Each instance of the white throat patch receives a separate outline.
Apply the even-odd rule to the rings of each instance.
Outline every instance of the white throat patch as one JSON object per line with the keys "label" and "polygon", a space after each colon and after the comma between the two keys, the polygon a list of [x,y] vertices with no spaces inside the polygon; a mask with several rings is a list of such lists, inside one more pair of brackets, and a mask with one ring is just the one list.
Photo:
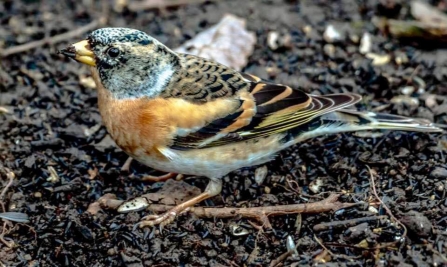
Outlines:
{"label": "white throat patch", "polygon": [[[172,66],[168,65],[166,65],[160,72],[155,83],[156,84],[153,84],[152,88],[146,88],[146,94],[145,95],[149,97],[154,97],[160,94],[164,89],[164,88],[169,82],[174,72]],[[144,90],[145,88],[140,88]]]}

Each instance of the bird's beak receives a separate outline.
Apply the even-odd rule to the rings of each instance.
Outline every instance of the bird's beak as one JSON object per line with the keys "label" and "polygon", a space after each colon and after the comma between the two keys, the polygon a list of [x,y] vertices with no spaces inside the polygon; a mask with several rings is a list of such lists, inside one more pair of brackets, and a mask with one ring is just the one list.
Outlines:
{"label": "bird's beak", "polygon": [[60,53],[66,56],[74,59],[82,63],[92,66],[96,66],[96,62],[94,54],[89,44],[88,40],[83,40],[81,41],[76,43],[66,48],[59,51],[59,53]]}

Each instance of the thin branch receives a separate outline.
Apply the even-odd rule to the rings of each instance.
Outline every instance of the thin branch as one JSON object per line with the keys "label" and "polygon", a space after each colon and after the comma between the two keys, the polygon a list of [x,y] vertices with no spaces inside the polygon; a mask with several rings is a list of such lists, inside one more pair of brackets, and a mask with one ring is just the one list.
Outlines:
{"label": "thin branch", "polygon": [[0,202],[2,209],[3,212],[7,212],[6,211],[3,200],[4,200],[5,195],[9,188],[10,187],[12,186],[15,176],[16,175],[12,172],[8,170],[6,175],[9,179],[9,181],[4,188],[0,194]]}
{"label": "thin branch", "polygon": [[292,253],[291,251],[286,251],[288,252],[285,252],[279,256],[275,259],[270,262],[269,267],[273,267],[280,266],[281,263],[282,265],[282,262],[286,260]]}
{"label": "thin branch", "polygon": [[[184,5],[191,4],[198,4],[211,0],[144,0],[146,1],[138,2],[132,2],[128,5],[128,9],[131,11],[137,12],[143,10],[152,9],[159,8],[157,9],[167,8]],[[218,0],[213,0],[216,1]]]}
{"label": "thin branch", "polygon": [[382,220],[387,218],[387,216],[383,215],[381,216],[375,216],[363,217],[352,219],[341,221],[334,221],[317,224],[313,226],[313,230],[317,232],[322,231],[326,231],[326,230],[343,228],[350,227],[357,225],[361,223],[375,221]]}
{"label": "thin branch", "polygon": [[106,17],[102,17],[93,21],[86,25],[71,31],[61,34],[50,37],[16,46],[11,47],[6,49],[0,50],[0,57],[6,57],[10,55],[24,52],[29,50],[34,49],[47,44],[53,44],[68,40],[81,35],[94,29],[106,23]]}
{"label": "thin branch", "polygon": [[[272,206],[245,208],[219,208],[197,207],[192,207],[189,211],[198,217],[205,218],[230,218],[239,216],[259,220],[266,228],[272,228],[267,216],[301,213],[319,213],[331,211],[335,211],[341,209],[356,206],[356,203],[343,203],[338,201],[340,194],[331,194],[330,196],[323,200],[311,203]],[[114,209],[118,208],[124,201],[116,200],[114,195],[108,194],[99,199],[97,202],[91,204],[89,209],[90,213],[95,214],[98,212],[98,205],[105,208]],[[157,204],[150,204],[147,209],[148,210],[157,213],[165,212],[171,209],[173,206]]]}
{"label": "thin branch", "polygon": [[[3,201],[7,191],[11,187],[13,183],[15,178],[15,174],[7,169],[6,168],[7,173],[6,175],[9,179],[8,183],[6,185],[0,194],[0,203],[3,212],[6,212],[5,206]],[[14,247],[15,243],[16,242],[12,241],[8,242],[8,241],[4,239],[4,235],[6,234],[7,230],[6,231],[9,221],[5,219],[3,219],[4,221],[2,229],[2,231],[0,234],[0,241],[8,247],[10,248]]]}
{"label": "thin branch", "polygon": [[370,174],[371,181],[371,185],[373,190],[374,195],[376,198],[381,204],[386,211],[389,216],[404,229],[404,232],[402,236],[399,240],[396,241],[391,243],[392,244],[396,244],[405,238],[407,234],[407,229],[405,225],[397,219],[389,208],[382,200],[379,196],[376,189],[375,179],[373,173],[371,169],[367,164],[366,166]]}

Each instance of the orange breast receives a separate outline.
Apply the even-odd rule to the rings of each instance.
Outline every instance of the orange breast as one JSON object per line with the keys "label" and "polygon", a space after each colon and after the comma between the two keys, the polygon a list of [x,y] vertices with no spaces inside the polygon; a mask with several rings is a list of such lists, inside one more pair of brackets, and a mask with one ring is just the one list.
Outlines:
{"label": "orange breast", "polygon": [[[98,100],[99,108],[104,123],[112,137],[118,146],[137,160],[146,157],[167,160],[159,150],[172,144],[173,139],[179,132],[192,131],[199,129],[214,120],[225,116],[234,111],[238,108],[238,102],[230,99],[216,101],[199,104],[192,103],[179,98],[172,98],[168,99],[160,98],[149,99],[147,98],[118,100],[114,98],[112,94],[102,86],[96,69],[92,69],[92,73],[98,88]],[[147,162],[147,158],[143,160]]]}
{"label": "orange breast", "polygon": [[103,122],[112,138],[120,148],[133,157],[137,159],[144,157],[154,157],[160,159],[166,158],[158,151],[157,147],[165,145],[169,143],[169,138],[172,134],[168,126],[164,123],[154,114],[146,111],[152,107],[150,101],[146,99],[135,99],[119,100],[114,98],[111,93],[102,86],[96,70],[92,68],[92,73],[97,85],[98,91],[98,103]]}

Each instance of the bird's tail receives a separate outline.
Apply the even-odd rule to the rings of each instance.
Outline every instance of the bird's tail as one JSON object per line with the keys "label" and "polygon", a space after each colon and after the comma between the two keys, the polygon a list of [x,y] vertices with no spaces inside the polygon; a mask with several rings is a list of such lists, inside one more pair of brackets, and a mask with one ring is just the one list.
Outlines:
{"label": "bird's tail", "polygon": [[444,125],[437,125],[425,119],[417,118],[412,118],[396,115],[380,113],[356,111],[357,110],[342,109],[328,115],[331,115],[339,118],[335,120],[338,120],[355,124],[353,128],[359,127],[360,129],[365,128],[365,130],[370,129],[397,130],[405,131],[422,132],[432,133],[435,132],[443,132]]}
{"label": "bird's tail", "polygon": [[442,125],[436,125],[426,119],[412,118],[396,115],[370,112],[366,112],[346,109],[341,109],[323,115],[313,120],[306,129],[294,129],[290,131],[292,143],[300,142],[307,139],[326,134],[331,134],[343,132],[354,132],[366,130],[394,130],[418,132],[433,133],[437,133],[444,132],[443,128],[446,129],[447,127]]}

